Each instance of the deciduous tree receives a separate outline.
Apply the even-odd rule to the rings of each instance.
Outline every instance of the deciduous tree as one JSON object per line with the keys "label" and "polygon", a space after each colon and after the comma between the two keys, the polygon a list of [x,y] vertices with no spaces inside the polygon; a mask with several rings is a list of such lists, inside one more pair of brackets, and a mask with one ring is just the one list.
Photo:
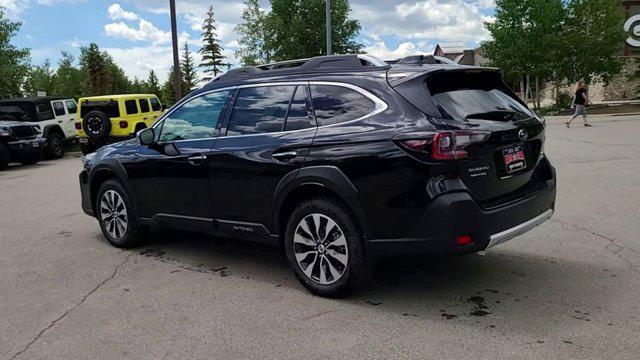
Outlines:
{"label": "deciduous tree", "polygon": [[260,8],[259,0],[245,0],[242,18],[242,22],[235,27],[235,31],[240,35],[238,50],[235,52],[235,56],[240,59],[241,63],[246,66],[253,66],[270,62],[271,54],[265,50],[264,46],[265,40],[265,28],[266,12]]}
{"label": "deciduous tree", "polygon": [[12,44],[11,41],[21,27],[21,22],[13,22],[5,18],[4,8],[0,7],[0,98],[14,97],[20,95],[21,91],[21,86],[29,70],[30,52],[29,48],[20,48]]}

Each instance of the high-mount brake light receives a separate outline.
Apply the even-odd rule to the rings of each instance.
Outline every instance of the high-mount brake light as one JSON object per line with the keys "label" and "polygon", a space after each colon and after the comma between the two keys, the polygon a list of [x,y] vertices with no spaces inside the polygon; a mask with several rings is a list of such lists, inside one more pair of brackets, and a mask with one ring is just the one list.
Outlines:
{"label": "high-mount brake light", "polygon": [[435,160],[454,160],[465,159],[469,157],[468,153],[466,149],[472,145],[484,142],[488,139],[490,133],[485,131],[463,130],[448,131],[436,132],[428,134],[421,134],[414,137],[408,134],[404,134],[400,140],[403,146],[414,151],[430,153],[431,157]]}

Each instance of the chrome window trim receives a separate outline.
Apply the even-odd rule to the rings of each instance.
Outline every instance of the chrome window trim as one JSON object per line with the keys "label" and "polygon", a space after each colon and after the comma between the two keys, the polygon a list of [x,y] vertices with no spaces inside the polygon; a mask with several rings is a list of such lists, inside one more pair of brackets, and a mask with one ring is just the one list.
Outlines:
{"label": "chrome window trim", "polygon": [[[276,82],[249,84],[228,87],[207,91],[179,103],[168,112],[161,117],[152,127],[154,129],[159,126],[175,111],[180,108],[186,103],[196,98],[217,92],[249,88],[273,86],[285,86],[314,85],[335,86],[349,89],[359,93],[373,102],[375,109],[370,113],[359,118],[334,124],[312,127],[306,129],[254,134],[228,135],[221,135],[214,137],[198,139],[178,140],[172,142],[175,143],[190,141],[200,141],[221,138],[232,138],[271,135],[280,135],[320,129],[343,125],[361,121],[379,114],[385,111],[389,108],[388,104],[383,100],[366,90],[356,85],[341,82],[329,81],[286,81],[284,82]],[[310,94],[311,98],[314,95]]]}

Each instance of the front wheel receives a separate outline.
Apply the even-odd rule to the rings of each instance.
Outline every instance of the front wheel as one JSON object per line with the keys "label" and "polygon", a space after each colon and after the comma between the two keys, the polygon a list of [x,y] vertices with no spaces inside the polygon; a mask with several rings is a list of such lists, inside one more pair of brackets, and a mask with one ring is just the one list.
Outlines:
{"label": "front wheel", "polygon": [[56,132],[51,134],[47,138],[47,155],[52,158],[57,159],[64,157],[64,140],[61,134]]}
{"label": "front wheel", "polygon": [[120,248],[130,248],[139,244],[143,236],[143,229],[137,223],[129,196],[121,183],[115,180],[108,180],[101,185],[96,201],[96,214],[102,231],[106,239],[114,246]]}
{"label": "front wheel", "polygon": [[355,289],[366,285],[369,275],[362,235],[357,222],[347,207],[337,200],[326,198],[318,198],[303,202],[293,212],[288,222],[285,238],[285,250],[288,261],[299,281],[311,292],[319,296],[336,298],[344,296]]}

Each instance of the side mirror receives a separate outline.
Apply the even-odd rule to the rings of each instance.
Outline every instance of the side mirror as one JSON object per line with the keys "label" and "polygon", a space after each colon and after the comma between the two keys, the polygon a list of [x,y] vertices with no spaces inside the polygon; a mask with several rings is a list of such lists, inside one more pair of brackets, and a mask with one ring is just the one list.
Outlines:
{"label": "side mirror", "polygon": [[137,136],[141,145],[150,145],[154,143],[155,139],[155,133],[153,128],[146,128],[142,130],[140,130],[137,134]]}

